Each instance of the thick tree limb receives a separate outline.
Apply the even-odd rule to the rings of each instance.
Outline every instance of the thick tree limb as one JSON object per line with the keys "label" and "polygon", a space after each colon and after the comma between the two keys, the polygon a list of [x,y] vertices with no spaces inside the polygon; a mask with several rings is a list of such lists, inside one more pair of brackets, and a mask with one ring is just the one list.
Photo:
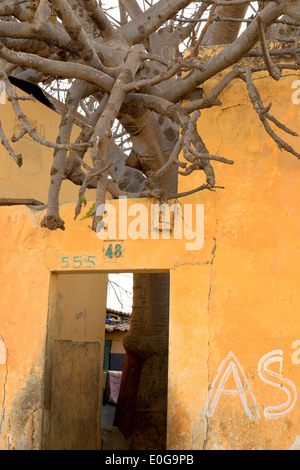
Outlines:
{"label": "thick tree limb", "polygon": [[96,1],[97,0],[78,0],[78,2],[86,11],[88,15],[95,24],[95,25],[99,30],[104,40],[109,40],[114,39],[119,37],[116,30],[112,26],[108,18],[105,13]]}
{"label": "thick tree limb", "polygon": [[213,22],[207,23],[207,30],[204,35],[202,43],[207,45],[220,44],[226,44],[231,43],[235,40],[238,35],[240,28],[241,24],[237,22],[231,21],[237,18],[244,18],[246,12],[248,7],[249,2],[242,4],[238,4],[236,3],[232,5],[232,2],[224,1],[222,7],[218,1],[218,7],[216,3],[213,6],[215,7],[214,11],[216,16],[223,19],[219,22]]}
{"label": "thick tree limb", "polygon": [[[232,160],[209,152],[197,131],[198,110],[220,105],[221,94],[232,81],[238,77],[246,81],[252,102],[267,131],[280,147],[290,151],[290,147],[271,129],[269,123],[294,136],[294,132],[278,121],[263,105],[258,91],[254,86],[251,76],[255,71],[266,70],[277,80],[283,68],[299,70],[299,49],[297,41],[281,50],[270,52],[266,40],[266,30],[283,14],[291,10],[295,19],[299,10],[297,1],[278,1],[260,5],[259,17],[246,18],[247,28],[241,36],[237,36],[246,8],[254,2],[239,0],[215,0],[204,2],[197,6],[190,0],[162,0],[145,2],[143,12],[141,3],[136,0],[121,0],[121,23],[111,20],[109,11],[105,11],[96,0],[42,0],[34,3],[34,8],[28,11],[14,3],[2,0],[0,4],[0,55],[8,71],[15,67],[13,74],[30,73],[34,80],[51,80],[72,79],[73,84],[68,93],[65,107],[56,101],[62,118],[57,141],[50,144],[54,150],[54,155],[48,201],[48,209],[43,225],[51,229],[64,228],[64,224],[59,215],[59,194],[62,181],[67,178],[81,186],[76,214],[80,213],[81,201],[87,188],[97,188],[96,207],[105,200],[106,191],[109,187],[115,196],[169,197],[177,195],[177,174],[187,175],[195,171],[204,171],[207,183],[196,190],[216,188],[212,163],[233,164]],[[211,33],[213,44],[223,41],[232,43],[216,55],[205,61],[197,57],[199,48]],[[230,69],[206,97],[202,96],[197,87],[226,69]],[[242,67],[237,63],[247,54],[260,54],[265,64]],[[21,132],[11,140],[20,140],[27,132],[41,144],[48,145],[24,122]],[[130,157],[112,140],[125,132],[129,133],[122,141],[130,140]],[[187,37],[192,48],[191,57],[182,59],[177,46]],[[25,119],[18,102],[21,98],[10,89],[10,98],[21,123]],[[74,122],[80,125],[81,132],[76,142],[71,144],[69,136]],[[3,144],[16,162],[20,162],[19,156],[14,155],[12,148],[0,129]],[[277,53],[292,59],[286,64],[278,63]],[[112,133],[116,118],[122,127],[122,132]],[[50,22],[51,7],[56,9],[58,21]],[[91,145],[92,165],[83,158]],[[191,102],[182,105],[179,101],[192,92]],[[262,51],[251,50],[259,40]],[[209,21],[201,15],[209,8],[210,14]],[[194,25],[203,20],[207,21],[203,29]],[[80,117],[80,105],[88,117]],[[195,8],[186,20],[185,15],[191,11],[187,6]],[[96,101],[106,95],[98,108]],[[90,104],[83,100],[90,96]],[[183,160],[178,157],[182,149]],[[9,16],[1,17],[1,11]],[[184,70],[184,78],[178,74]],[[181,21],[187,22],[183,28]]]}
{"label": "thick tree limb", "polygon": [[11,51],[2,44],[0,42],[0,57],[8,61],[19,65],[23,67],[29,67],[42,72],[45,74],[50,73],[63,78],[74,78],[83,80],[97,86],[106,92],[110,91],[114,83],[114,79],[92,67],[78,63],[63,62],[52,59],[43,58],[32,54]]}
{"label": "thick tree limb", "polygon": [[45,207],[45,204],[41,202],[34,199],[27,199],[9,198],[0,198],[0,206],[8,206],[21,205],[34,206],[41,207],[39,206]]}
{"label": "thick tree limb", "polygon": [[76,46],[81,57],[86,64],[103,71],[103,66],[89,38],[84,29],[77,18],[67,0],[50,0],[55,9],[61,13],[62,19],[65,29]]}
{"label": "thick tree limb", "polygon": [[121,28],[120,32],[130,45],[140,43],[154,32],[169,19],[178,13],[183,8],[191,3],[191,0],[160,0],[146,11],[139,15],[132,21]]}
{"label": "thick tree limb", "polygon": [[270,55],[266,41],[266,39],[263,24],[262,26],[262,21],[260,16],[258,16],[257,19],[259,36],[262,48],[262,51],[265,62],[269,72],[272,78],[276,79],[274,80],[279,80],[281,76],[281,72],[272,61]]}
{"label": "thick tree limb", "polygon": [[143,13],[143,12],[136,0],[121,0],[121,2],[123,6],[128,13],[132,19],[134,19]]}
{"label": "thick tree limb", "polygon": [[[106,184],[108,173],[108,169],[102,172],[101,170],[107,167],[109,154],[108,149],[109,141],[111,137],[111,127],[118,114],[127,93],[126,86],[133,80],[136,73],[142,62],[140,56],[144,49],[139,45],[133,47],[131,51],[129,52],[123,68],[111,91],[108,102],[95,127],[94,133],[90,140],[94,147],[91,153],[94,167],[96,172],[101,172],[98,181],[95,208],[95,212],[99,205],[104,203],[106,191]],[[97,221],[95,215],[93,225],[96,229]]]}
{"label": "thick tree limb", "polygon": [[85,83],[79,81],[75,81],[68,93],[67,99],[69,114],[62,116],[57,141],[64,145],[64,149],[55,150],[51,172],[51,179],[48,196],[48,205],[47,212],[41,224],[42,227],[45,227],[51,230],[55,230],[58,228],[65,230],[64,222],[61,218],[59,212],[59,194],[62,183],[65,178],[66,158],[67,153],[66,149],[70,136],[73,124],[73,120],[71,116],[72,112],[76,111],[82,95],[86,87]]}
{"label": "thick tree limb", "polygon": [[[203,83],[220,72],[240,61],[242,57],[253,48],[258,39],[258,26],[256,21],[251,23],[241,36],[238,37],[233,43],[228,46],[221,52],[207,61],[204,65],[206,71],[195,71],[186,79],[181,81],[181,83],[168,88],[165,93],[164,98],[171,101],[176,102],[183,98],[187,94],[197,86]],[[272,3],[260,13],[264,27],[268,27],[274,21],[282,14],[282,7]]]}

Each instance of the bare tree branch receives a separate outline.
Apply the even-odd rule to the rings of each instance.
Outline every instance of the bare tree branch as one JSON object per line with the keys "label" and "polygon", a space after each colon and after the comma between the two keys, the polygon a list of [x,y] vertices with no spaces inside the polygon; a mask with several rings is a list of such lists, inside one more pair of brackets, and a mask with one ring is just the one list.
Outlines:
{"label": "bare tree branch", "polygon": [[259,93],[257,89],[253,83],[252,78],[251,70],[247,68],[246,73],[246,81],[250,99],[264,127],[267,132],[277,144],[280,150],[283,149],[297,157],[299,160],[300,154],[294,150],[291,146],[284,141],[273,131],[268,122],[268,119],[272,121],[278,127],[288,133],[294,136],[298,135],[283,125],[269,113],[270,105],[265,108],[262,101]]}
{"label": "bare tree branch", "polygon": [[[59,213],[59,194],[64,180],[68,179],[80,187],[75,217],[80,213],[86,190],[96,188],[96,196],[93,225],[95,230],[97,222],[95,215],[98,205],[104,202],[107,190],[115,196],[170,198],[184,196],[177,189],[177,174],[185,176],[197,171],[203,172],[206,180],[205,184],[188,192],[216,189],[214,163],[232,165],[233,161],[226,156],[211,153],[199,133],[197,123],[201,110],[221,105],[222,93],[237,79],[244,79],[252,103],[266,131],[278,146],[299,158],[298,153],[276,133],[276,129],[295,137],[296,133],[270,113],[271,104],[265,108],[253,78],[256,72],[265,71],[278,81],[283,70],[300,70],[298,27],[300,23],[300,6],[294,1],[258,2],[239,0],[214,0],[202,2],[187,0],[118,0],[119,20],[112,9],[95,0],[40,0],[22,3],[1,0],[0,5],[0,77],[6,85],[7,95],[22,126],[20,132],[14,136],[5,136],[0,122],[0,136],[2,144],[8,153],[19,166],[23,157],[14,153],[12,142],[20,141],[27,134],[41,144],[50,146],[54,151],[47,209],[42,225],[52,230],[65,227]],[[44,87],[61,118],[56,142],[49,142],[38,135],[28,122],[19,104],[24,99],[38,100],[28,85],[26,96],[14,91],[8,79],[8,72],[11,80],[22,77]],[[284,36],[271,48],[267,39],[273,35],[275,24],[291,28],[292,34],[283,42]],[[203,95],[202,85],[220,73],[222,74],[207,96]],[[213,55],[205,56],[205,44],[221,45]],[[82,129],[75,142],[70,142],[71,131],[75,123]],[[90,149],[91,163],[86,161],[86,151]],[[182,57],[188,44],[190,54]],[[241,23],[247,26],[239,36]],[[249,6],[253,15],[246,14]]]}

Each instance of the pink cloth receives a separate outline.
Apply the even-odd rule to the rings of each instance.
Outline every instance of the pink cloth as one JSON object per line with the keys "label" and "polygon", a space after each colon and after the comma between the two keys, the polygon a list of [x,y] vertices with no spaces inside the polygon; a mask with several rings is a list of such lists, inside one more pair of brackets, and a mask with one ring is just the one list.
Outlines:
{"label": "pink cloth", "polygon": [[122,372],[120,371],[107,371],[108,373],[108,379],[107,394],[107,398],[109,402],[114,403],[116,404],[118,399],[120,388]]}

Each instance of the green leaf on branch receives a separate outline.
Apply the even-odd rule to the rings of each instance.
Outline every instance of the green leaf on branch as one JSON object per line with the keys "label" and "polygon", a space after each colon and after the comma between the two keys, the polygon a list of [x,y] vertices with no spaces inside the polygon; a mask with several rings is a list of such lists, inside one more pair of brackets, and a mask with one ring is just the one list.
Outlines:
{"label": "green leaf on branch", "polygon": [[[81,218],[80,221],[85,219],[93,217],[92,211],[94,210],[95,204],[94,202],[93,204],[89,210],[87,211],[86,215]],[[81,199],[83,203],[83,198],[85,201],[85,199],[83,196]],[[86,200],[85,203],[86,205]]]}

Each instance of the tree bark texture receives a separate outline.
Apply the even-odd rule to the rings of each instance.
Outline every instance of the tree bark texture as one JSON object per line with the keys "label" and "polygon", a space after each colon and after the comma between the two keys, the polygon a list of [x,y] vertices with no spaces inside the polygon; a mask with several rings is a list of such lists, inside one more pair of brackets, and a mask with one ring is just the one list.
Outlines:
{"label": "tree bark texture", "polygon": [[116,411],[115,422],[126,438],[131,440],[130,448],[134,450],[162,450],[166,448],[167,417],[168,354],[169,324],[169,273],[136,273],[134,277],[134,288],[133,309],[130,330],[124,340],[124,346],[126,350],[120,393]]}

